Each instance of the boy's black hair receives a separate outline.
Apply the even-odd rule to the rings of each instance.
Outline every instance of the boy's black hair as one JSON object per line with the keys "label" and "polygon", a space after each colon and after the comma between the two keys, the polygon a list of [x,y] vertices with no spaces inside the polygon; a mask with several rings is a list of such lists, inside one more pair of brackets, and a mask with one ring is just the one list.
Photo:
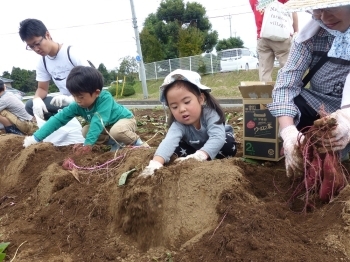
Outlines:
{"label": "boy's black hair", "polygon": [[20,22],[19,34],[23,42],[24,41],[28,40],[34,37],[39,37],[41,36],[45,38],[46,32],[48,31],[46,27],[42,21],[37,19],[26,19]]}
{"label": "boy's black hair", "polygon": [[[195,85],[187,81],[180,80],[176,80],[165,88],[164,92],[164,96],[168,104],[167,97],[167,93],[171,87],[175,86],[176,85],[180,85],[187,89],[188,91],[192,93],[199,99],[199,98],[202,92],[203,93],[205,97],[205,102],[206,106],[214,110],[218,113],[219,117],[219,120],[214,124],[225,124],[226,119],[225,114],[222,108],[219,103],[209,92],[205,91],[201,92],[199,88]],[[170,114],[168,122],[168,126],[169,126],[173,123],[175,119],[173,115],[169,109],[170,113]]]}
{"label": "boy's black hair", "polygon": [[1,79],[0,82],[0,92],[4,91],[4,87],[5,89],[4,85],[5,86],[3,81]]}
{"label": "boy's black hair", "polygon": [[102,90],[103,86],[103,77],[101,73],[96,69],[89,66],[75,66],[70,72],[67,78],[66,82],[66,86],[69,91],[72,95],[78,95],[82,93],[90,93],[91,96],[96,90]]}

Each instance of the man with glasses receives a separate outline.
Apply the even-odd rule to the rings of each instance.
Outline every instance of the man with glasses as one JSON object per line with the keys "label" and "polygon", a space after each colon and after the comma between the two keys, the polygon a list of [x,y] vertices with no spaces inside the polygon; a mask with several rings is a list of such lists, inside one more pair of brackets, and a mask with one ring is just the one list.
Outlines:
{"label": "man with glasses", "polygon": [[[27,112],[32,115],[36,115],[41,118],[46,120],[51,116],[57,113],[59,109],[70,104],[74,99],[66,88],[66,79],[72,68],[79,65],[89,66],[87,59],[81,57],[75,48],[53,41],[51,35],[42,21],[35,19],[26,19],[20,22],[19,34],[23,42],[26,42],[26,49],[30,51],[34,51],[41,56],[36,68],[36,79],[38,82],[38,87],[33,99],[28,100],[25,107]],[[55,97],[48,96],[49,85],[51,78],[60,91],[60,95],[54,96]]]}

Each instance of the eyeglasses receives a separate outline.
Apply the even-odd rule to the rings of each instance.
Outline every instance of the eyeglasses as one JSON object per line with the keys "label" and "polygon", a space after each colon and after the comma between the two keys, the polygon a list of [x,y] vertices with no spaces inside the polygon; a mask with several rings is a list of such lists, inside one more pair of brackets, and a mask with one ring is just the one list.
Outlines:
{"label": "eyeglasses", "polygon": [[319,16],[323,13],[325,12],[329,14],[333,15],[343,8],[343,6],[339,6],[339,7],[326,8],[322,9],[318,9],[312,10],[312,14],[318,16]]}
{"label": "eyeglasses", "polygon": [[42,40],[43,42],[44,37],[43,36],[39,42],[32,45],[28,45],[26,46],[26,50],[32,51],[33,50],[36,48],[40,47]]}

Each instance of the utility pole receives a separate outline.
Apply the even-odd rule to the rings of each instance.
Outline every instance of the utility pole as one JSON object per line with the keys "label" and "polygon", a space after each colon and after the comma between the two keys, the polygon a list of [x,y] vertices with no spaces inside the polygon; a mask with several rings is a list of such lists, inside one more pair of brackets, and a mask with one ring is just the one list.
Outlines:
{"label": "utility pole", "polygon": [[231,25],[231,19],[232,15],[230,13],[228,16],[230,27],[230,38],[232,38],[232,34]]}
{"label": "utility pole", "polygon": [[141,47],[139,35],[137,23],[137,20],[134,7],[133,0],[130,0],[131,9],[132,13],[132,17],[133,25],[135,36],[136,43],[137,47],[137,51],[139,58],[140,70],[140,74],[142,85],[144,99],[147,99],[148,97],[148,93],[146,80],[145,71],[143,60],[142,52]]}

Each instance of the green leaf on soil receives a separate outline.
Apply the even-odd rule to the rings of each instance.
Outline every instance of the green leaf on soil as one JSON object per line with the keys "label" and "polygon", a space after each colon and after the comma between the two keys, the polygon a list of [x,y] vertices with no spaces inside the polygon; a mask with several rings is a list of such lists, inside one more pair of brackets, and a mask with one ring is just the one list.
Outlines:
{"label": "green leaf on soil", "polygon": [[0,253],[2,253],[7,247],[10,243],[11,242],[3,242],[1,243],[0,244]]}
{"label": "green leaf on soil", "polygon": [[244,162],[254,164],[259,164],[259,162],[255,160],[247,158],[242,157],[241,160]]}
{"label": "green leaf on soil", "polygon": [[135,171],[136,171],[135,167],[134,169],[132,169],[123,173],[120,178],[119,181],[119,182],[118,186],[122,186],[125,185],[127,178],[127,177]]}

